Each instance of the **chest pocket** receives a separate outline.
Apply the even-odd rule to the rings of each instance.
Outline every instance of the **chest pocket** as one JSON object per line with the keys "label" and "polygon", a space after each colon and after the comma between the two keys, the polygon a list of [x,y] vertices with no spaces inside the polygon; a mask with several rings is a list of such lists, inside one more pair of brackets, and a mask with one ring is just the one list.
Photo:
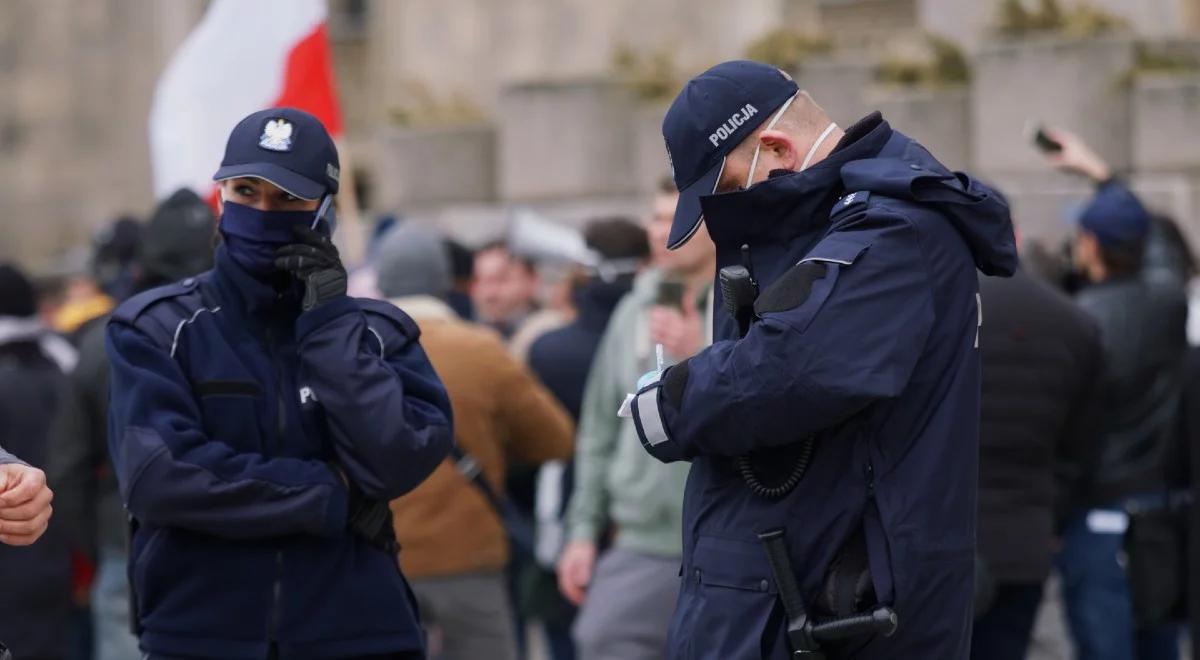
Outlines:
{"label": "chest pocket", "polygon": [[801,333],[805,332],[835,290],[840,275],[854,264],[859,257],[869,248],[870,243],[858,237],[834,233],[821,241],[799,262],[763,291],[755,303],[755,313],[761,317],[775,317],[793,327]]}
{"label": "chest pocket", "polygon": [[258,422],[261,417],[264,404],[264,392],[260,384],[254,381],[234,380],[205,380],[192,382],[192,390],[201,408],[203,428],[209,438],[220,441],[238,451],[264,453],[263,435]]}

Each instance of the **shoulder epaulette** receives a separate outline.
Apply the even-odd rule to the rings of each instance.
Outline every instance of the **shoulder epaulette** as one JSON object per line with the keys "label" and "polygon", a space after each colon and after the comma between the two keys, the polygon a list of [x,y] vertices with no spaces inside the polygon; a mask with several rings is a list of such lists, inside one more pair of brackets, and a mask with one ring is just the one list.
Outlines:
{"label": "shoulder epaulette", "polygon": [[396,325],[399,332],[409,341],[414,341],[420,337],[420,329],[410,316],[389,302],[365,298],[354,299],[365,313],[381,316],[391,321]]}
{"label": "shoulder epaulette", "polygon": [[124,302],[114,311],[113,318],[117,320],[132,323],[147,310],[159,302],[184,295],[196,289],[198,282],[197,278],[190,277],[179,282],[151,289],[135,295]]}
{"label": "shoulder epaulette", "polygon": [[870,191],[863,190],[859,191],[850,192],[839,199],[834,205],[830,214],[830,219],[835,222],[839,219],[847,215],[865,210],[868,205],[871,195]]}

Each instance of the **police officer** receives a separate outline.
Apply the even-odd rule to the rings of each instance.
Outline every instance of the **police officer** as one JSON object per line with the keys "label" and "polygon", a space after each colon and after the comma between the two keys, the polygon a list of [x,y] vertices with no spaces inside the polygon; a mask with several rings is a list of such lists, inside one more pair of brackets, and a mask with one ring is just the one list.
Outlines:
{"label": "police officer", "polygon": [[[786,74],[763,64],[741,61],[720,64],[688,82],[666,114],[663,130],[681,196],[668,246],[677,249],[705,223],[716,246],[724,299],[741,290],[736,266],[746,266],[759,287],[742,327],[730,320],[717,323],[715,344],[650,381],[633,399],[633,414],[644,449],[661,461],[692,461],[684,509],[684,580],[670,632],[670,658],[784,658],[796,651],[818,652],[829,658],[966,660],[969,652],[975,534],[979,389],[977,267],[990,274],[1012,274],[1017,259],[1007,206],[966,174],[952,172],[874,113],[843,131]],[[877,619],[848,641],[815,643],[817,623],[866,612]],[[769,561],[782,536],[785,558]]]}
{"label": "police officer", "polygon": [[418,331],[411,319],[390,304],[346,297],[346,272],[331,241],[331,200],[338,190],[338,153],[318,119],[295,109],[280,108],[251,113],[232,130],[219,171],[222,238],[211,272],[132,297],[115,312],[106,332],[111,364],[110,449],[122,496],[131,518],[130,576],[140,646],[152,658],[424,658],[423,639],[411,593],[400,572],[387,502],[419,485],[446,456],[452,442],[448,396],[418,343]]}

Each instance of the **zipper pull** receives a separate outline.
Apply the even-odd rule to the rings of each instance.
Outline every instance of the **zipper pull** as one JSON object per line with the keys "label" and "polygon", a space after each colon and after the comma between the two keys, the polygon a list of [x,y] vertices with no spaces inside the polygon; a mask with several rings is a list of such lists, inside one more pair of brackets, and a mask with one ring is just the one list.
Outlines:
{"label": "zipper pull", "polygon": [[867,494],[869,498],[873,498],[875,494],[874,467],[869,461],[866,466],[867,488]]}

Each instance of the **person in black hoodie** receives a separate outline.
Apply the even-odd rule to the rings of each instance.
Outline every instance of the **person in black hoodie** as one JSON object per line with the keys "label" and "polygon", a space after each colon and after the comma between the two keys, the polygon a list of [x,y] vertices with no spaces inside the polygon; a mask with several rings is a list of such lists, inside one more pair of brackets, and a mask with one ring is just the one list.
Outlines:
{"label": "person in black hoodie", "polygon": [[1084,470],[1089,477],[1084,498],[1067,519],[1059,563],[1068,618],[1079,656],[1094,660],[1172,660],[1179,657],[1179,602],[1183,556],[1183,524],[1175,521],[1175,504],[1184,482],[1179,416],[1185,374],[1187,299],[1178,282],[1148,280],[1143,273],[1146,245],[1151,232],[1152,218],[1134,193],[1112,174],[1107,164],[1077,137],[1063,130],[1049,135],[1062,146],[1049,157],[1052,163],[1065,170],[1085,176],[1098,185],[1094,196],[1081,213],[1073,244],[1074,262],[1088,282],[1075,298],[1080,306],[1099,323],[1106,365],[1099,379],[1098,431],[1091,460]]}
{"label": "person in black hoodie", "polygon": [[[37,318],[34,288],[22,272],[9,265],[0,265],[0,445],[35,467],[44,467],[50,452],[48,443],[51,421],[62,414],[60,405],[66,384],[65,372],[73,354],[63,339],[53,335]],[[0,637],[18,657],[27,660],[53,660],[67,658],[69,638],[63,634],[70,614],[71,563],[61,521],[53,518],[38,542],[27,547],[0,546]],[[26,544],[30,539],[4,537],[9,518],[17,518],[0,502],[0,541]],[[8,478],[3,478],[0,491],[5,491]]]}
{"label": "person in black hoodie", "polygon": [[[585,242],[603,261],[573,288],[571,297],[578,315],[566,326],[545,333],[530,346],[528,362],[532,370],[578,422],[586,383],[593,359],[612,313],[620,300],[629,292],[636,270],[648,260],[650,251],[646,231],[635,222],[622,218],[609,218],[592,221],[585,231]],[[537,567],[538,599],[555,660],[568,660],[575,655],[569,629],[576,610],[558,594],[552,569]],[[539,536],[543,539],[561,539],[561,520],[572,485],[571,463],[553,462],[542,468],[539,478],[539,499],[558,503],[552,516],[539,515]],[[560,543],[548,541],[554,547],[545,549],[545,557],[538,556],[547,566],[553,566]]]}
{"label": "person in black hoodie", "polygon": [[[125,576],[126,550],[126,522],[107,448],[108,362],[104,344],[107,315],[91,324],[79,338],[80,361],[70,376],[70,384],[52,435],[53,448],[48,469],[49,477],[57,492],[58,516],[73,548],[97,565],[98,571],[92,594],[97,660],[121,660],[140,656],[136,638],[129,632],[127,581]],[[181,188],[159,206],[141,233],[143,242],[133,273],[133,293],[186,278],[211,268],[216,221],[208,205],[192,191]]]}
{"label": "person in black hoodie", "polygon": [[[1024,660],[1047,576],[1052,565],[1056,517],[1080,496],[1080,467],[1094,441],[1095,390],[1103,364],[1098,325],[1065,295],[1021,269],[1011,278],[979,277],[983,320],[979,340],[982,366],[978,545],[982,571],[972,641],[971,660]],[[980,602],[979,593],[991,593],[990,601]]]}

